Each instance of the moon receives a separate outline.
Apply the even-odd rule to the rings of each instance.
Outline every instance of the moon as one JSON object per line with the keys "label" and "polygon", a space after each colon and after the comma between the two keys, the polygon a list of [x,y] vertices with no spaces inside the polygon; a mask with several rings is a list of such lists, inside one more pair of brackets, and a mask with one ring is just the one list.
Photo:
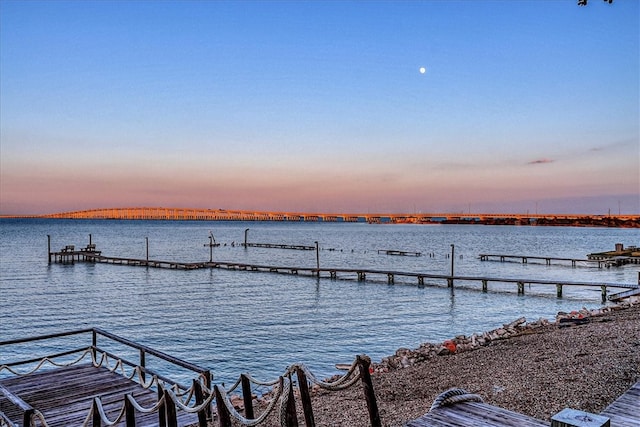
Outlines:
{"label": "moon", "polygon": [[423,74],[426,72],[426,68],[424,67],[420,67],[419,70],[420,73]]}

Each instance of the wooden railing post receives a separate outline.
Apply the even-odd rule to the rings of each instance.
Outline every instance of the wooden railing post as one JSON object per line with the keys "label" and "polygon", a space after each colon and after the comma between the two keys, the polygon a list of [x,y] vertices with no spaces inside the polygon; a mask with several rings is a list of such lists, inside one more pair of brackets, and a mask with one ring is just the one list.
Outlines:
{"label": "wooden railing post", "polygon": [[298,380],[298,385],[300,392],[300,396],[302,404],[306,427],[315,427],[315,423],[309,390],[308,383],[306,376],[303,369],[300,367],[296,367],[296,372]]}
{"label": "wooden railing post", "polygon": [[285,425],[288,427],[298,427],[298,423],[295,402],[295,397],[293,389],[293,384],[289,373],[289,384],[287,404],[286,411]]}
{"label": "wooden railing post", "polygon": [[[159,426],[162,427],[166,427],[166,416],[165,411],[166,401],[166,397],[165,400],[159,407],[158,410]],[[157,391],[158,395],[158,401],[159,401],[165,397],[164,394],[164,389],[162,385],[163,384],[158,383],[158,387]]]}
{"label": "wooden railing post", "polygon": [[95,328],[93,329],[92,330],[92,346],[91,350],[93,359],[97,362],[97,333]]}
{"label": "wooden railing post", "polygon": [[251,384],[248,377],[244,374],[241,374],[241,382],[243,398],[244,408],[244,414],[245,418],[250,419],[254,419],[255,417],[253,407],[253,400],[251,388]]}
{"label": "wooden railing post", "polygon": [[32,408],[25,410],[25,411],[23,415],[23,425],[26,426],[31,426],[32,417],[34,413],[34,409]]}
{"label": "wooden railing post", "polygon": [[[205,399],[204,398],[202,387],[200,383],[197,379],[193,379],[193,385],[196,404],[198,406],[202,405]],[[207,427],[207,412],[206,408],[201,409],[203,410],[198,411],[198,423],[199,427]]]}
{"label": "wooden railing post", "polygon": [[216,401],[216,405],[219,419],[219,423],[220,427],[231,427],[231,421],[229,412],[224,402],[220,391],[218,385],[214,385],[214,389]]}
{"label": "wooden railing post", "polygon": [[135,409],[131,401],[132,396],[131,394],[127,394],[124,399],[126,427],[136,427]]}
{"label": "wooden railing post", "polygon": [[167,427],[178,427],[177,420],[176,407],[175,403],[171,397],[168,390],[164,391],[165,402],[166,424]]}
{"label": "wooden railing post", "polygon": [[101,427],[101,418],[100,413],[98,407],[98,397],[95,397],[93,401],[92,408],[93,413],[92,416],[92,427]]}
{"label": "wooden railing post", "polygon": [[146,363],[146,354],[144,350],[145,349],[140,349],[140,355],[139,366],[141,367],[140,372],[140,377],[141,383],[145,383],[146,381],[145,369]]}
{"label": "wooden railing post", "polygon": [[369,371],[371,362],[369,357],[365,355],[357,355],[357,361],[364,392],[371,424],[372,427],[381,427],[381,422],[376,400],[372,382],[370,373]]}

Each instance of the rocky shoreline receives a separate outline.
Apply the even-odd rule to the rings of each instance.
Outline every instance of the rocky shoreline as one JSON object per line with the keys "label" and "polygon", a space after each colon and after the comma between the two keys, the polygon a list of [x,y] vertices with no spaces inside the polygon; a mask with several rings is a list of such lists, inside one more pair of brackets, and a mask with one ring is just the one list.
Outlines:
{"label": "rocky shoreline", "polygon": [[[528,323],[523,317],[492,331],[466,337],[460,336],[435,345],[427,343],[414,350],[400,349],[393,355],[374,365],[373,381],[383,426],[402,426],[426,413],[436,397],[449,388],[461,388],[481,396],[486,403],[548,421],[555,414],[568,407],[598,414],[640,379],[640,302],[636,300],[594,310],[585,309],[569,313],[558,313],[555,322],[541,319]],[[355,387],[340,393],[317,392],[313,399],[314,415],[318,426],[343,426],[364,427],[369,425],[361,388]]]}
{"label": "rocky shoreline", "polygon": [[[401,348],[393,355],[371,365],[372,380],[383,426],[400,427],[426,413],[437,396],[449,388],[460,388],[481,396],[486,403],[548,421],[555,414],[568,407],[598,414],[640,379],[640,301],[636,300],[593,310],[584,309],[567,313],[559,312],[554,322],[543,318],[529,323],[522,317],[489,332],[467,336],[458,336],[440,343],[424,343],[416,349]],[[362,387],[359,383],[348,390],[327,392],[317,387],[312,389],[312,405],[316,426],[337,426],[366,427],[370,425]],[[268,392],[256,402],[259,409],[269,403]],[[276,426],[279,422],[273,413],[263,425]],[[297,399],[300,426],[305,424]],[[237,398],[238,410],[242,402]]]}

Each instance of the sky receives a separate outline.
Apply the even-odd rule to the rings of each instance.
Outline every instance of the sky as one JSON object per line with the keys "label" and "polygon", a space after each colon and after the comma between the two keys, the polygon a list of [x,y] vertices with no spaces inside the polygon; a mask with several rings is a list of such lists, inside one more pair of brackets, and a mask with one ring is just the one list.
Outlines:
{"label": "sky", "polygon": [[407,213],[434,212],[640,214],[640,2],[633,0],[591,1],[583,8],[575,0],[377,1],[41,1],[0,0],[0,214],[40,214],[99,208],[132,207],[168,207],[340,213]]}

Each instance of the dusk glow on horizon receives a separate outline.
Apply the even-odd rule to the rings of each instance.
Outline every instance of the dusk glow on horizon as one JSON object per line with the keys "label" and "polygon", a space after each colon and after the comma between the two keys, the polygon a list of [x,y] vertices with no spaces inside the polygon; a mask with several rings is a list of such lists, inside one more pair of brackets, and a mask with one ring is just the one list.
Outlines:
{"label": "dusk glow on horizon", "polygon": [[583,8],[574,0],[547,2],[529,0],[324,2],[266,1],[0,1],[0,215],[39,214],[99,208],[147,206],[301,212],[472,212],[640,213],[640,2],[617,0],[612,3],[592,0]]}

